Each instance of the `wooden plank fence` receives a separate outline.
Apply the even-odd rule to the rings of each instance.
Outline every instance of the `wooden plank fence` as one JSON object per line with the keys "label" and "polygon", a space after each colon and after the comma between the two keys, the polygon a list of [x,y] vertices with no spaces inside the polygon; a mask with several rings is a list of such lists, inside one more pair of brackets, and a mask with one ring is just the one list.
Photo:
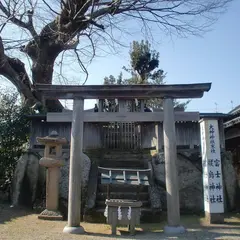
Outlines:
{"label": "wooden plank fence", "polygon": [[137,124],[133,122],[111,122],[113,123],[108,123],[104,125],[103,126],[103,147],[109,149],[137,149],[141,147],[141,137],[140,126]]}

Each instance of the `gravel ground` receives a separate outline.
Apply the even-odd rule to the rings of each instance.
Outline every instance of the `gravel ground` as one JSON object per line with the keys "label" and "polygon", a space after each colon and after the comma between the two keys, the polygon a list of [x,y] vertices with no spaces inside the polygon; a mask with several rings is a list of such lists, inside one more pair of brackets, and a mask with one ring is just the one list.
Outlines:
{"label": "gravel ground", "polygon": [[118,236],[114,237],[110,235],[110,227],[105,224],[97,224],[81,223],[87,233],[83,235],[73,235],[63,234],[62,231],[67,222],[61,221],[48,221],[38,220],[37,215],[29,211],[22,209],[13,209],[6,205],[0,205],[0,240],[76,240],[88,240],[95,239],[99,240],[106,239],[134,239],[138,240],[145,239],[150,240],[173,239],[202,239],[206,240],[211,239],[240,239],[240,215],[232,215],[225,218],[226,224],[220,225],[213,225],[209,226],[203,219],[196,216],[182,216],[182,223],[187,229],[187,233],[176,236],[166,236],[162,231],[162,229],[165,224],[164,222],[157,224],[143,224],[137,230],[136,236],[132,237],[129,236],[126,228],[118,228]]}

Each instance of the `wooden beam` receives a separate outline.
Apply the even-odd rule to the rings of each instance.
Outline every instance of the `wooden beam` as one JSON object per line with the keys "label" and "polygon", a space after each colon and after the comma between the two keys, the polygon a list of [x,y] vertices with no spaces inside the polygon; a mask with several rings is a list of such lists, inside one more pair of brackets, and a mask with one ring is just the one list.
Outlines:
{"label": "wooden beam", "polygon": [[[90,122],[95,123],[102,122],[162,122],[164,117],[164,113],[162,112],[125,112],[127,113],[112,112],[108,113],[104,112],[84,112],[83,115],[83,121],[86,122]],[[61,113],[47,113],[47,122],[72,122],[72,112],[63,112]],[[199,112],[175,112],[175,121],[182,121],[186,122],[191,121],[199,121]]]}
{"label": "wooden beam", "polygon": [[36,86],[36,90],[43,96],[47,99],[73,99],[77,97],[87,99],[116,99],[132,99],[136,98],[141,99],[164,98],[201,98],[203,95],[203,93],[209,91],[211,87],[211,83],[205,83],[201,84],[186,84],[164,85],[79,85],[60,85],[38,84]]}
{"label": "wooden beam", "polygon": [[240,116],[238,117],[237,117],[224,123],[223,126],[224,124],[224,128],[227,128],[235,125],[240,123]]}
{"label": "wooden beam", "polygon": [[225,140],[229,140],[240,137],[240,129],[236,128],[232,128],[234,129],[231,129],[225,132]]}

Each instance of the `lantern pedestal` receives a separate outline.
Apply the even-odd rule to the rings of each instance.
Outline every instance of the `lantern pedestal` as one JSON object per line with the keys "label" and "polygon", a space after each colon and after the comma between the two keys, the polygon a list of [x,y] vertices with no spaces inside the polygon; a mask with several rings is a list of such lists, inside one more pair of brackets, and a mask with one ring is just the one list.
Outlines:
{"label": "lantern pedestal", "polygon": [[44,157],[40,159],[39,164],[47,168],[46,175],[46,208],[38,217],[39,219],[48,220],[63,220],[63,216],[61,214],[58,209],[59,195],[59,183],[60,171],[60,167],[64,165],[64,161],[61,159],[62,153],[62,145],[68,142],[63,138],[59,138],[56,132],[52,132],[49,136],[42,138],[37,138],[37,141],[45,145]]}
{"label": "lantern pedestal", "polygon": [[38,219],[47,220],[52,220],[57,221],[55,220],[62,221],[63,219],[63,217],[59,211],[53,211],[46,209],[44,211],[39,214],[41,215],[38,215]]}

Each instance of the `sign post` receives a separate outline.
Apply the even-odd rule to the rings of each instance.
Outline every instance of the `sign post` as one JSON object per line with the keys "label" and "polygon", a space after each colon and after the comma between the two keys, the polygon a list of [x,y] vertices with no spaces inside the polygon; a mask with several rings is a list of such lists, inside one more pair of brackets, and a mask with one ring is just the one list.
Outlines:
{"label": "sign post", "polygon": [[224,209],[223,192],[222,175],[221,160],[220,145],[219,134],[218,121],[213,119],[203,119],[200,121],[201,141],[202,158],[203,176],[204,202],[205,216],[210,223],[224,223]]}

